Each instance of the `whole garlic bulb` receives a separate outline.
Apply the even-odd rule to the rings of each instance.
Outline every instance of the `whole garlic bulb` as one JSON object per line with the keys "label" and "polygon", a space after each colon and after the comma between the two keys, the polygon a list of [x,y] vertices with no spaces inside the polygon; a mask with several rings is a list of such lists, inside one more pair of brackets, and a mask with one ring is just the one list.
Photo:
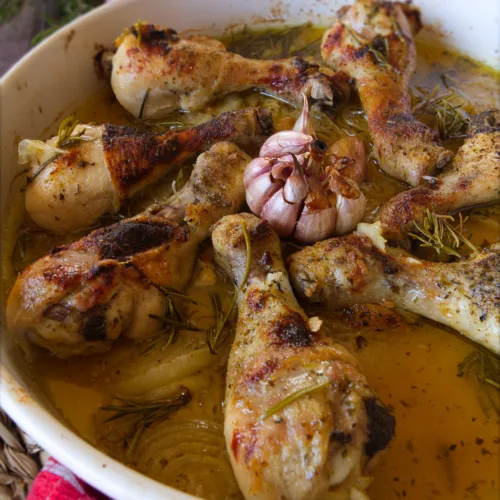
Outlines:
{"label": "whole garlic bulb", "polygon": [[281,237],[292,237],[300,243],[313,243],[337,234],[345,234],[353,230],[365,214],[366,200],[359,187],[366,177],[366,157],[363,143],[358,137],[345,137],[328,147],[326,143],[316,138],[310,120],[308,99],[305,95],[303,109],[292,130],[279,132],[268,138],[261,147],[260,156],[252,160],[247,166],[244,177],[247,203],[252,212],[266,220]]}

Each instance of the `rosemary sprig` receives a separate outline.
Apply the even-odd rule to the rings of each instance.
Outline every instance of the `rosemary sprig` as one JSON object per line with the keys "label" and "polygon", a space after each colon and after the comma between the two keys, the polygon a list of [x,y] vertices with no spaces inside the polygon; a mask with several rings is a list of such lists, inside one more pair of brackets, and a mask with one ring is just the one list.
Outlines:
{"label": "rosemary sprig", "polygon": [[281,400],[270,408],[264,413],[259,417],[259,421],[264,420],[271,416],[290,404],[306,395],[325,387],[330,383],[330,381],[326,381],[319,384],[304,388],[293,393]]}
{"label": "rosemary sprig", "polygon": [[388,67],[397,72],[399,72],[393,66],[388,63],[389,53],[389,47],[387,39],[383,38],[386,52],[385,56],[380,50],[378,50],[374,47],[373,42],[369,42],[361,39],[361,37],[352,30],[346,25],[344,25],[345,29],[358,45],[362,46],[366,46],[368,50],[373,56],[380,65],[384,67]]}
{"label": "rosemary sprig", "polygon": [[122,404],[114,405],[101,406],[100,410],[115,413],[103,422],[110,422],[121,418],[128,417],[134,418],[135,422],[130,433],[130,441],[128,441],[128,454],[132,453],[143,431],[152,425],[166,419],[169,414],[188,404],[192,399],[191,394],[188,388],[181,386],[180,393],[176,398],[151,401],[128,400],[117,397],[114,398]]}
{"label": "rosemary sprig", "polygon": [[441,140],[458,139],[465,137],[469,122],[469,118],[467,114],[463,109],[465,102],[463,96],[452,90],[438,96],[440,85],[436,85],[424,98],[413,107],[414,113],[430,114],[435,116],[436,124],[439,134]]}
{"label": "rosemary sprig", "polygon": [[72,135],[76,127],[79,123],[79,121],[74,115],[70,115],[62,121],[59,127],[57,140],[55,146],[61,148],[74,145],[82,141],[89,140],[83,137],[82,137],[86,129],[84,129],[79,133],[75,135]]}
{"label": "rosemary sprig", "polygon": [[478,253],[478,249],[463,235],[463,225],[468,218],[463,218],[459,212],[459,222],[457,226],[453,227],[452,225],[455,221],[454,217],[450,215],[440,215],[433,212],[427,208],[426,214],[421,225],[414,223],[415,229],[419,232],[409,232],[409,236],[416,240],[420,241],[421,246],[434,249],[439,256],[441,252],[452,256],[461,257],[457,249],[464,245],[470,248],[472,252]]}
{"label": "rosemary sprig", "polygon": [[464,359],[457,367],[457,377],[471,377],[475,382],[477,389],[479,402],[485,414],[488,416],[492,407],[500,417],[500,407],[498,403],[498,396],[496,403],[492,396],[496,390],[500,395],[500,357],[484,349],[480,348],[467,355]]}
{"label": "rosemary sprig", "polygon": [[202,303],[185,294],[181,293],[176,290],[162,285],[158,285],[157,287],[165,296],[169,297],[173,297],[184,300],[198,306],[204,306],[206,305]]}
{"label": "rosemary sprig", "polygon": [[162,317],[154,314],[149,314],[148,316],[164,324],[168,325],[182,329],[192,331],[202,331],[201,329],[191,323],[171,318],[167,316]]}
{"label": "rosemary sprig", "polygon": [[[64,119],[59,126],[57,138],[54,148],[63,148],[74,145],[82,141],[85,141],[89,139],[83,138],[84,129],[79,134],[72,136],[75,128],[80,122],[72,115]],[[58,158],[63,153],[59,152],[53,155],[39,166],[31,176],[27,176],[26,183],[21,189],[21,192],[25,191],[30,183],[31,183],[43,172],[45,168]]]}
{"label": "rosemary sprig", "polygon": [[219,347],[226,341],[229,336],[229,331],[224,327],[236,304],[238,294],[245,286],[249,276],[251,268],[251,256],[252,252],[251,241],[245,222],[241,222],[242,229],[246,245],[247,257],[245,272],[244,276],[238,288],[235,287],[233,298],[229,308],[225,315],[222,314],[220,296],[216,293],[211,293],[212,308],[213,306],[215,321],[215,325],[207,331],[207,344],[212,354],[216,354]]}
{"label": "rosemary sprig", "polygon": [[301,43],[301,36],[304,35],[311,26],[310,22],[305,24],[271,31],[257,32],[251,30],[245,25],[243,30],[233,34],[227,45],[228,50],[239,54],[246,57],[260,59],[283,58],[293,55],[315,55],[319,50],[320,40],[314,40],[309,42]]}
{"label": "rosemary sprig", "polygon": [[22,188],[21,187],[20,191],[23,192],[26,190],[30,183],[31,183],[42,173],[44,169],[61,155],[61,153],[56,153],[47,160],[40,165],[31,176],[27,176],[26,178],[26,182]]}

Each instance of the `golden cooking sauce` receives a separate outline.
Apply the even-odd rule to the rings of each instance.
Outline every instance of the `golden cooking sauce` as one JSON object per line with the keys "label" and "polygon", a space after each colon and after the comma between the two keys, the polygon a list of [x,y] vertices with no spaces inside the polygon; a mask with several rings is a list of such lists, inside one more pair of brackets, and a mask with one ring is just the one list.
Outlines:
{"label": "golden cooking sauce", "polygon": [[[71,427],[85,439],[123,462],[156,479],[193,494],[212,499],[241,498],[226,454],[222,431],[223,421],[224,375],[230,340],[214,355],[207,349],[205,333],[181,331],[175,343],[167,346],[164,338],[154,345],[120,340],[109,353],[86,358],[59,360],[37,350],[31,367],[34,379]],[[396,437],[370,473],[373,480],[367,492],[373,500],[410,499],[497,499],[499,494],[499,471],[500,419],[494,408],[500,408],[498,393],[482,386],[472,375],[457,376],[459,363],[476,350],[475,346],[449,329],[404,312],[402,326],[386,331],[350,327],[342,319],[342,314],[322,311],[320,315],[331,333],[360,359],[369,382],[381,399],[394,413],[397,424]],[[416,102],[439,85],[460,94],[464,113],[496,106],[498,74],[463,56],[435,46],[418,44],[418,69],[412,83]],[[254,92],[229,96],[197,113],[176,113],[161,123],[150,124],[138,123],[119,106],[108,90],[104,90],[75,111],[81,122],[106,122],[144,127],[155,130],[200,123],[223,111],[257,105],[271,107],[277,128],[288,129],[299,112],[286,104]],[[180,300],[176,302],[184,317],[204,330],[215,323],[209,293],[220,293],[223,311],[228,309],[233,288],[214,267],[209,242],[203,245],[187,294],[202,303],[199,307]],[[280,57],[294,53],[318,58],[318,41],[322,28],[305,26],[278,36],[273,32],[246,33],[224,38],[225,43],[248,57]],[[115,396],[149,401],[175,394],[181,385],[188,387],[193,398],[190,404],[171,414],[168,419],[151,425],[138,434],[133,422],[126,418],[104,422],[115,413],[99,410],[100,406],[112,404]],[[80,237],[84,232],[58,239],[48,236],[25,217],[20,229],[11,235],[13,251],[11,276],[3,275],[7,283],[30,262],[46,253],[51,247]],[[366,122],[358,101],[354,99],[333,121],[321,114],[315,113],[314,124],[319,136],[331,142],[346,134],[359,134],[370,149]],[[500,241],[500,211],[498,207],[469,209],[464,232],[476,246],[485,246]],[[382,203],[405,188],[403,184],[382,173],[370,156],[368,180],[362,187],[368,199],[367,220]],[[171,193],[177,172],[160,184],[147,190],[123,209],[122,216],[137,213],[152,202],[165,200]],[[414,248],[419,256],[435,259],[434,251]],[[446,146],[456,149],[462,141],[452,140]],[[184,177],[189,175],[189,166],[182,166]],[[101,223],[112,223],[117,218],[107,217]],[[3,271],[10,267],[4,262]]]}

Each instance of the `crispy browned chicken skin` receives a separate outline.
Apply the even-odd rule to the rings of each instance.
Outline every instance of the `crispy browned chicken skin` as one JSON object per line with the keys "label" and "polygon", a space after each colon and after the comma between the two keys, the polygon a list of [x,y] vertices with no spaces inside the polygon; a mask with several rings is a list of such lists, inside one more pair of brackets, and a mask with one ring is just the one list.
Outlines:
{"label": "crispy browned chicken skin", "polygon": [[84,238],[69,245],[53,249],[50,254],[36,261],[22,272],[15,284],[8,300],[6,315],[8,328],[17,336],[24,336],[60,357],[94,353],[107,350],[120,334],[135,339],[144,339],[158,332],[163,327],[160,322],[148,315],[164,316],[165,297],[155,285],[162,285],[179,290],[185,287],[190,278],[198,246],[208,236],[210,226],[223,216],[238,211],[244,202],[243,172],[250,158],[237,147],[229,143],[218,143],[198,158],[190,180],[166,205],[155,206],[141,215],[92,232]]}
{"label": "crispy browned chicken skin", "polygon": [[[249,213],[224,217],[215,225],[212,236],[216,260],[240,289],[238,296],[238,317],[235,337],[228,365],[225,405],[225,434],[229,455],[241,490],[247,499],[272,500],[321,500],[329,490],[354,490],[367,462],[380,450],[386,447],[394,434],[394,419],[378,401],[363,375],[355,358],[321,330],[318,318],[308,319],[294,297],[282,258],[279,237],[266,223]],[[292,394],[316,386],[320,387],[299,397],[267,416],[266,412]],[[247,228],[251,244],[251,262],[248,280],[241,289],[246,269],[247,253],[242,224]]]}
{"label": "crispy browned chicken skin", "polygon": [[447,214],[466,207],[500,201],[500,110],[489,110],[473,117],[470,124],[467,138],[449,167],[439,176],[429,179],[427,183],[399,194],[383,205],[378,215],[383,236],[388,240],[404,245],[406,234],[413,229],[414,223],[421,223],[428,209],[437,214]]}
{"label": "crispy browned chicken skin", "polygon": [[367,237],[355,233],[345,237],[323,241],[293,254],[288,261],[292,283],[300,296],[310,301],[328,303],[332,308],[340,309],[357,303],[390,301],[396,305],[451,327],[472,340],[495,352],[500,354],[500,245],[494,246],[468,258],[452,263],[437,263],[420,260],[399,249],[381,250]]}
{"label": "crispy browned chicken skin", "polygon": [[112,58],[111,86],[119,102],[132,114],[144,118],[159,118],[177,110],[197,110],[209,103],[230,93],[256,88],[298,106],[302,105],[304,93],[311,97],[312,101],[335,109],[349,97],[350,88],[346,74],[336,74],[327,68],[322,68],[297,57],[279,60],[252,60],[227,51],[222,43],[204,36],[180,37],[175,31],[150,24],[141,24],[133,27],[117,40],[117,53]]}
{"label": "crispy browned chicken skin", "polygon": [[[104,214],[118,211],[122,203],[156,181],[177,166],[221,140],[229,140],[244,148],[260,146],[264,139],[274,131],[270,111],[262,108],[249,108],[242,110],[228,112],[196,127],[178,131],[170,131],[163,134],[154,134],[127,127],[108,124],[99,126],[79,125],[74,132],[75,136],[82,132],[87,140],[78,142],[44,168],[27,187],[26,198],[26,209],[33,220],[42,228],[61,233],[91,227]],[[31,163],[32,172],[36,171],[53,153],[41,150]],[[54,145],[56,137],[46,142]]]}
{"label": "crispy browned chicken skin", "polygon": [[333,68],[346,73],[355,80],[361,101],[365,110],[374,144],[374,151],[377,155],[382,169],[391,176],[415,186],[419,184],[423,175],[432,174],[436,168],[441,168],[451,160],[452,153],[437,145],[437,134],[422,123],[416,120],[412,114],[408,85],[416,66],[416,49],[413,36],[421,29],[419,10],[411,5],[395,2],[367,0],[356,0],[354,4],[340,10],[336,20],[324,34],[322,46],[322,55],[327,64]]}

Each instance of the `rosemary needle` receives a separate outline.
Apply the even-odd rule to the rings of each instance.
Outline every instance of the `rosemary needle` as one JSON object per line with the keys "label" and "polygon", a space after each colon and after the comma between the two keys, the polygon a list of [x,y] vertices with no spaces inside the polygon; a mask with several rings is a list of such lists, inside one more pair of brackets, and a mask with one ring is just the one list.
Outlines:
{"label": "rosemary needle", "polygon": [[281,400],[266,411],[258,420],[261,421],[271,416],[290,404],[304,396],[322,388],[326,387],[331,381],[326,381],[319,384],[304,388],[293,393]]}
{"label": "rosemary needle", "polygon": [[203,331],[191,323],[173,319],[168,317],[163,317],[152,314],[148,314],[149,317],[157,320],[165,324],[180,328],[185,330],[194,331]]}
{"label": "rosemary needle", "polygon": [[175,399],[146,401],[132,400],[123,399],[116,397],[115,399],[121,403],[120,405],[109,405],[100,407],[100,410],[115,413],[103,422],[109,422],[126,417],[136,417],[136,421],[131,430],[131,439],[128,445],[128,453],[130,454],[134,449],[143,431],[150,426],[165,419],[170,413],[189,403],[192,398],[190,391],[185,387],[181,386],[179,395]]}
{"label": "rosemary needle", "polygon": [[478,253],[477,249],[463,234],[463,224],[466,219],[463,219],[461,214],[459,214],[459,224],[455,228],[450,224],[456,220],[450,215],[441,215],[433,213],[431,210],[427,209],[426,214],[421,225],[415,222],[414,227],[419,232],[408,232],[409,236],[420,242],[421,246],[434,249],[438,255],[442,252],[452,256],[461,257],[457,250],[461,245],[465,245],[469,247],[473,253]]}
{"label": "rosemary needle", "polygon": [[241,225],[245,241],[247,256],[245,272],[244,276],[238,288],[235,288],[233,298],[229,308],[223,317],[221,312],[220,295],[213,293],[211,295],[215,319],[215,325],[207,331],[207,344],[212,354],[216,354],[217,350],[225,341],[230,336],[227,332],[224,335],[224,328],[230,315],[235,307],[238,295],[238,294],[245,286],[249,276],[251,268],[251,257],[252,253],[251,240],[244,221]]}
{"label": "rosemary needle", "polygon": [[141,103],[141,105],[138,116],[138,119],[141,120],[142,118],[146,102],[147,99],[150,91],[150,88],[147,88],[144,94],[143,99]]}

